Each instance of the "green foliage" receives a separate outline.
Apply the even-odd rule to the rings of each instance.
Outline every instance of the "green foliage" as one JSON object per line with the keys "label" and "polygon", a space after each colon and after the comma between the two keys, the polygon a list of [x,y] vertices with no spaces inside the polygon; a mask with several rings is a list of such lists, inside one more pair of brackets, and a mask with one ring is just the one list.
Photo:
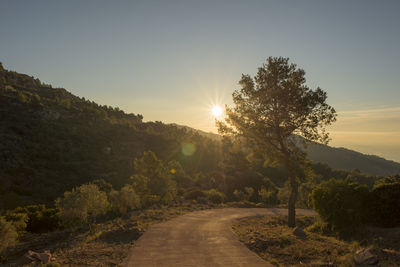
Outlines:
{"label": "green foliage", "polygon": [[373,201],[372,204],[372,216],[377,224],[388,227],[396,227],[400,226],[400,182],[396,182],[394,183],[380,184],[375,187],[371,192]]}
{"label": "green foliage", "polygon": [[4,217],[0,217],[0,253],[1,253],[7,248],[12,245],[16,244],[18,236],[17,232],[12,222],[7,221]]}
{"label": "green foliage", "polygon": [[[19,225],[23,225],[25,230],[29,232],[44,232],[51,231],[60,227],[61,222],[56,209],[52,208],[48,208],[44,205],[31,205],[24,207],[20,207],[10,212],[12,214],[16,215],[20,217],[20,221]],[[21,222],[22,217],[26,223],[22,224]]]}
{"label": "green foliage", "polygon": [[12,223],[12,224],[15,228],[17,232],[19,237],[21,237],[26,233],[27,223],[29,219],[28,215],[24,212],[16,212],[8,211],[6,214],[5,219],[8,221]]}
{"label": "green foliage", "polygon": [[251,197],[252,197],[254,193],[254,189],[251,187],[246,187],[245,186],[244,191],[240,190],[234,190],[233,194],[237,200],[242,201],[249,201]]}
{"label": "green foliage", "polygon": [[[267,205],[273,205],[278,203],[278,190],[279,190],[272,181],[268,178],[264,178],[263,180],[263,184],[261,188],[258,192],[259,199],[258,200]],[[287,201],[283,202],[286,203],[286,202]]]}
{"label": "green foliage", "polygon": [[75,227],[87,222],[92,223],[98,216],[106,213],[109,207],[109,202],[108,202],[106,193],[99,190],[98,186],[93,184],[86,184],[73,189],[71,192],[65,192],[63,198],[58,198],[55,203],[57,208],[60,210],[60,217],[62,218],[64,225]]}
{"label": "green foliage", "polygon": [[151,151],[144,152],[144,153],[142,158],[136,158],[134,161],[134,175],[131,177],[133,186],[143,201],[145,205],[149,205],[149,198],[153,199],[157,198],[167,204],[175,198],[177,189],[176,188],[176,182],[172,178],[172,174],[169,168],[164,164],[162,160],[158,159],[156,155]]}
{"label": "green foliage", "polygon": [[298,207],[307,208],[312,208],[312,203],[311,194],[314,188],[315,188],[315,184],[308,182],[309,183],[304,183],[300,185],[298,195],[297,205]]}
{"label": "green foliage", "polygon": [[189,175],[187,175],[181,164],[177,161],[173,160],[168,162],[167,166],[166,166],[169,171],[172,178],[175,182],[176,182],[177,186],[187,188],[193,185],[193,181]]}
{"label": "green foliage", "polygon": [[186,200],[198,200],[200,198],[205,198],[206,196],[206,194],[199,188],[192,188],[194,189],[190,189],[183,194],[185,195],[183,195]]}
{"label": "green foliage", "polygon": [[113,185],[107,182],[103,179],[97,179],[91,182],[91,183],[98,186],[99,190],[107,193],[108,195],[113,189]]}
{"label": "green foliage", "polygon": [[259,198],[261,202],[266,204],[267,205],[271,205],[276,204],[278,203],[277,190],[272,189],[263,187],[258,191]]}
{"label": "green foliage", "polygon": [[114,190],[110,192],[110,199],[111,205],[113,209],[118,211],[121,214],[125,215],[128,211],[140,208],[141,207],[140,200],[140,199],[131,185],[126,185],[119,191]]}
{"label": "green foliage", "polygon": [[367,220],[369,215],[369,192],[367,186],[345,180],[338,180],[332,179],[319,185],[312,191],[312,202],[315,209],[323,220],[330,224],[333,230],[338,231],[348,228],[356,227]]}
{"label": "green foliage", "polygon": [[215,204],[219,204],[224,202],[226,197],[225,196],[224,194],[220,192],[215,189],[211,189],[209,190],[205,190],[204,193],[207,199],[211,202]]}
{"label": "green foliage", "polygon": [[221,134],[239,137],[244,137],[251,149],[263,155],[271,164],[280,163],[288,169],[291,195],[288,202],[289,216],[288,222],[291,227],[295,227],[295,206],[298,186],[296,177],[299,163],[303,162],[305,157],[304,153],[299,147],[292,135],[296,134],[302,136],[305,140],[326,143],[329,139],[325,127],[336,120],[336,111],[326,103],[327,95],[322,89],[311,90],[306,84],[305,72],[294,64],[289,64],[289,59],[280,57],[269,57],[266,64],[259,68],[254,80],[250,75],[243,75],[239,83],[241,88],[232,94],[234,104],[233,108],[226,107],[226,117],[225,122],[217,122],[218,129]]}

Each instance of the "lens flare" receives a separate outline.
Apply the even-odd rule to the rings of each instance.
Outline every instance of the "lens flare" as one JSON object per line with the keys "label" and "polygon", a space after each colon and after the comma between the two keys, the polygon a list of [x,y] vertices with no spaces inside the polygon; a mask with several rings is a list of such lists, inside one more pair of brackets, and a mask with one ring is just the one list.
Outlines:
{"label": "lens flare", "polygon": [[190,143],[184,143],[182,146],[182,150],[181,150],[184,155],[186,156],[190,156],[194,154],[196,150],[196,148],[194,144]]}

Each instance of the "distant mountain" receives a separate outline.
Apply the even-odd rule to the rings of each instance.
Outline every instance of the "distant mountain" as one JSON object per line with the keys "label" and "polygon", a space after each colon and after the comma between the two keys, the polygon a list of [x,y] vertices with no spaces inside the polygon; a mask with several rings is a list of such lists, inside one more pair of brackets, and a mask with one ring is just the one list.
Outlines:
{"label": "distant mountain", "polygon": [[[373,155],[367,155],[359,152],[344,148],[337,148],[321,144],[313,143],[307,147],[307,152],[310,159],[315,162],[328,164],[332,169],[349,170],[358,170],[363,173],[373,175],[387,176],[395,174],[400,174],[400,163],[389,160]],[[176,125],[179,127],[183,127],[192,131],[196,131],[200,134],[216,140],[221,139],[220,135],[199,130],[186,126]]]}
{"label": "distant mountain", "polygon": [[400,174],[400,163],[389,160],[373,155],[368,155],[348,149],[344,148],[336,148],[324,145],[314,144],[310,146],[309,145],[308,150],[309,158],[316,162],[324,163],[328,164],[331,168],[336,169],[353,170],[357,169],[363,173],[367,173],[368,174],[386,176],[394,174]]}

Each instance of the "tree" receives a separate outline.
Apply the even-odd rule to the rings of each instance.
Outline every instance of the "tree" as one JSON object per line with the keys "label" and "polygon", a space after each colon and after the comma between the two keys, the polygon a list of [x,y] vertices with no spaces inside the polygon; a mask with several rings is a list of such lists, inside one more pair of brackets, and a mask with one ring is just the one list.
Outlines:
{"label": "tree", "polygon": [[59,198],[55,201],[55,205],[60,211],[60,216],[65,224],[68,226],[78,226],[81,224],[89,222],[93,223],[98,216],[106,213],[109,207],[109,202],[108,202],[106,193],[99,190],[98,186],[94,184],[85,184],[73,189],[71,192],[65,192],[63,198]]}
{"label": "tree", "polygon": [[119,211],[122,215],[124,215],[130,210],[141,208],[140,199],[131,185],[124,185],[126,186],[122,187],[120,191],[112,190],[110,193],[110,198],[111,204],[115,210]]}
{"label": "tree", "polygon": [[135,191],[140,195],[141,199],[147,202],[154,197],[166,203],[170,202],[175,198],[176,194],[176,182],[172,179],[172,175],[170,170],[165,165],[162,160],[158,159],[156,155],[151,151],[145,151],[142,158],[136,158],[134,161],[134,170],[135,174],[131,177],[133,186]]}
{"label": "tree", "polygon": [[283,164],[287,168],[290,187],[290,194],[288,206],[288,222],[290,227],[295,227],[295,206],[298,189],[298,184],[296,176],[296,172],[305,155],[297,144],[301,139],[294,136],[299,134],[305,140],[328,144],[329,137],[324,128],[336,120],[336,111],[326,103],[327,94],[319,88],[312,90],[305,83],[305,72],[294,64],[289,64],[289,59],[280,57],[269,57],[266,64],[259,68],[257,75],[253,78],[244,74],[239,82],[241,88],[232,94],[234,104],[233,108],[226,107],[226,116],[225,121],[216,121],[220,134],[234,136],[245,139],[251,147],[264,155],[267,160]]}

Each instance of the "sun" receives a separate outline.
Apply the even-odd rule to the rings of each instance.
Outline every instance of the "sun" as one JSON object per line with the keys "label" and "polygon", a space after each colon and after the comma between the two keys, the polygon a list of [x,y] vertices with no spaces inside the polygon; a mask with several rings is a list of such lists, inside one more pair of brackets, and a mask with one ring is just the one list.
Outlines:
{"label": "sun", "polygon": [[220,117],[222,115],[223,111],[221,107],[217,105],[213,107],[212,110],[212,115],[215,117]]}

